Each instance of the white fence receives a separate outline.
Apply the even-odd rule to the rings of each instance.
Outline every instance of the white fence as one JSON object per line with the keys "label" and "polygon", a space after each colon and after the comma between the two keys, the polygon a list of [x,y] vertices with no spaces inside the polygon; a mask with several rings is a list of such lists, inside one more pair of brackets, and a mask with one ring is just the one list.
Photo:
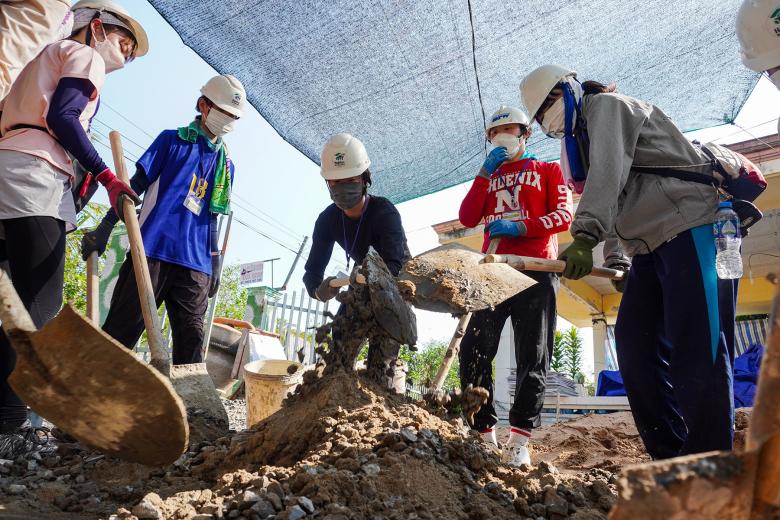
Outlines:
{"label": "white fence", "polygon": [[329,309],[330,302],[320,302],[309,297],[305,289],[280,294],[276,300],[269,298],[263,313],[261,328],[266,331],[278,334],[284,346],[287,358],[291,360],[299,360],[303,357],[302,363],[308,364],[317,362],[315,334],[316,328],[327,321],[325,314]]}

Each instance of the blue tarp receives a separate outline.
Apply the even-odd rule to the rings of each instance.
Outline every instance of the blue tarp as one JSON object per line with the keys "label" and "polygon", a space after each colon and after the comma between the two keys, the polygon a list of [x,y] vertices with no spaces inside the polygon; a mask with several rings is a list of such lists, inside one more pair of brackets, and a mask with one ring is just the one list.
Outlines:
{"label": "blue tarp", "polygon": [[[749,349],[735,359],[733,370],[733,384],[735,407],[752,407],[764,348],[759,344],[753,344]],[[596,396],[626,396],[620,371],[603,370],[598,374],[597,391]]]}
{"label": "blue tarp", "polygon": [[734,360],[734,398],[736,407],[749,407],[753,405],[753,401],[755,394],[762,356],[764,351],[762,345],[758,344],[753,344],[750,348]]}
{"label": "blue tarp", "polygon": [[[653,102],[665,110],[684,131],[732,122],[759,77],[741,66],[734,30],[736,11],[742,0],[703,1],[699,0],[527,0],[512,2],[501,0],[404,0],[389,1],[339,0],[322,1],[250,0],[149,0],[188,45],[217,71],[236,75],[246,87],[249,101],[282,137],[315,162],[328,135],[346,130],[364,141],[371,157],[375,192],[399,203],[472,179],[485,156],[484,119],[501,104],[519,105],[518,83],[524,74],[550,61],[579,70],[581,78],[616,82],[621,92]],[[530,149],[543,159],[559,157],[559,143],[543,137],[537,127]]]}

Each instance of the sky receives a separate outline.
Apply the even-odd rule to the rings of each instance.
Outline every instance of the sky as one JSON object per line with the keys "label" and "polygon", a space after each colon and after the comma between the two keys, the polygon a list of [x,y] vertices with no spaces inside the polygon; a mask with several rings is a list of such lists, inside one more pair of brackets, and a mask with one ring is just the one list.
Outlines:
{"label": "sky", "polygon": [[[233,196],[234,219],[226,259],[227,264],[245,263],[274,258],[274,286],[281,285],[306,235],[310,237],[316,217],[330,202],[325,185],[319,174],[319,167],[283,140],[253,108],[249,108],[226,140],[236,168]],[[112,164],[107,136],[109,130],[118,130],[123,134],[125,154],[129,161],[136,160],[162,130],[184,126],[192,120],[200,87],[215,74],[214,70],[184,44],[176,33],[146,0],[123,0],[121,4],[144,25],[150,40],[150,53],[108,76],[101,98],[101,107],[93,126],[93,132],[99,144],[97,148],[108,164]],[[398,205],[412,254],[418,254],[439,245],[431,225],[457,218],[459,204],[471,183],[466,183],[434,194]],[[776,132],[780,106],[780,94],[767,80],[762,78],[735,122],[749,133],[732,124],[692,133],[692,137],[724,143],[736,142]],[[420,344],[435,340],[448,340],[455,328],[456,320],[447,315],[417,311]],[[310,244],[310,240],[290,280],[289,290],[302,291],[303,266]],[[343,251],[336,245],[327,275],[346,269]],[[589,329],[582,329],[586,347],[585,368],[592,371],[592,343]],[[94,201],[108,203],[103,191],[99,191]],[[271,285],[270,269],[266,269],[264,284]],[[372,143],[365,143],[370,156]],[[559,327],[569,326],[560,319]],[[506,102],[519,104],[519,99]]]}

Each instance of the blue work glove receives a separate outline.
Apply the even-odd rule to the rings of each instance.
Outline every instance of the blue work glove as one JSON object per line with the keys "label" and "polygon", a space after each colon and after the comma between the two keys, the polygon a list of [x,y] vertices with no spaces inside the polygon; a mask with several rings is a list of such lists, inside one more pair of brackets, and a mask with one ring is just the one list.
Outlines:
{"label": "blue work glove", "polygon": [[497,147],[488,154],[480,170],[479,175],[489,179],[499,166],[509,158],[507,151],[505,147]]}
{"label": "blue work glove", "polygon": [[213,297],[217,292],[220,282],[220,278],[221,254],[213,254],[211,257],[212,271],[208,295],[209,298]]}
{"label": "blue work glove", "polygon": [[489,234],[489,239],[493,239],[507,237],[515,237],[524,236],[527,230],[525,224],[521,222],[516,222],[500,219],[489,223],[486,228]]}
{"label": "blue work glove", "polygon": [[592,271],[593,265],[593,250],[596,246],[597,242],[591,239],[585,238],[580,236],[575,238],[571,245],[559,255],[559,260],[566,260],[566,265],[563,274],[564,277],[576,280],[588,275]]}

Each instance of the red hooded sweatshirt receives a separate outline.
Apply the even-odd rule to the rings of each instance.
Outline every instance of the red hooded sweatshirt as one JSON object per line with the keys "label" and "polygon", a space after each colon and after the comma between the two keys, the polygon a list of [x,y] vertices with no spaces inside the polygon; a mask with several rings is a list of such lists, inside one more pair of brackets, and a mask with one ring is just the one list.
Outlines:
{"label": "red hooded sweatshirt", "polygon": [[[496,253],[551,259],[557,258],[558,246],[556,234],[569,229],[572,219],[572,196],[564,181],[560,166],[556,163],[551,163],[525,158],[502,164],[490,178],[476,177],[460,208],[459,219],[464,226],[472,228],[484,221],[485,225],[497,219],[523,222],[527,229],[526,235],[519,237],[503,237]],[[489,243],[489,236],[486,230],[481,252],[486,252]]]}

